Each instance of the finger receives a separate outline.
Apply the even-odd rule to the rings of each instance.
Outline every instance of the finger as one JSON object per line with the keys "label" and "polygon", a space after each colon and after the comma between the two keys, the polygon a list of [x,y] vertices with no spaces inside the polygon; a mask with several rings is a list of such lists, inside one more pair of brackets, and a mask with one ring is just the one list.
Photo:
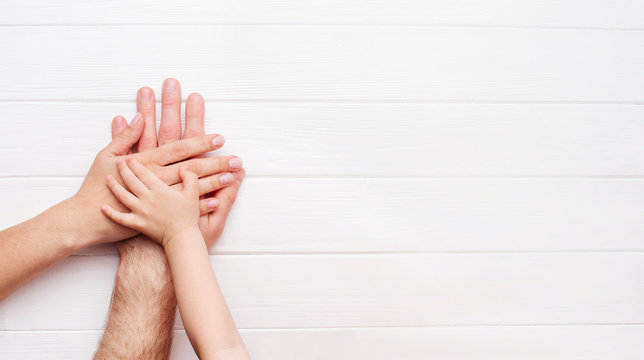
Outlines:
{"label": "finger", "polygon": [[179,174],[182,180],[183,186],[182,192],[188,195],[193,196],[198,196],[198,177],[194,172],[190,171],[185,167],[179,167]]}
{"label": "finger", "polygon": [[141,120],[141,114],[137,113],[132,119],[129,125],[128,125],[106,146],[105,151],[107,151],[113,155],[124,155],[129,152],[134,144],[138,141],[142,134],[144,125]]}
{"label": "finger", "polygon": [[200,178],[198,181],[198,191],[200,195],[205,195],[221,189],[232,184],[235,180],[233,173],[225,172],[227,173],[213,175]]}
{"label": "finger", "polygon": [[159,146],[181,139],[181,95],[180,84],[176,79],[168,78],[163,82],[162,97],[162,111],[158,139],[158,144]]}
{"label": "finger", "polygon": [[160,169],[158,173],[159,177],[167,184],[173,184],[180,181],[177,177],[179,168],[184,166],[189,170],[195,173],[199,178],[224,172],[230,172],[239,171],[241,168],[241,159],[235,156],[224,156],[220,157],[209,157],[192,159],[166,166]]}
{"label": "finger", "polygon": [[216,192],[215,198],[219,200],[219,205],[216,212],[212,216],[212,224],[224,224],[236,199],[242,182],[245,176],[245,170],[243,169],[234,174],[235,180],[233,184],[222,189]]}
{"label": "finger", "polygon": [[106,178],[106,183],[108,187],[117,199],[124,205],[131,210],[134,210],[137,206],[139,201],[133,194],[128,191],[112,176],[108,175]]}
{"label": "finger", "polygon": [[140,197],[147,193],[149,190],[137,177],[132,171],[124,159],[117,159],[117,167],[122,178],[125,184],[132,193],[139,197]]}
{"label": "finger", "polygon": [[155,189],[167,186],[164,182],[159,179],[153,172],[148,169],[134,158],[131,158],[126,159],[127,165],[141,182],[149,189]]}
{"label": "finger", "polygon": [[112,135],[112,139],[113,139],[125,129],[127,125],[127,123],[124,117],[120,115],[114,117],[112,121],[111,131]]}
{"label": "finger", "polygon": [[[151,163],[159,165],[165,165],[170,164],[187,159],[191,157],[203,154],[216,149],[220,148],[222,143],[218,135],[206,135],[177,141],[163,145],[156,149],[150,150],[140,154],[137,160],[147,163]],[[176,167],[173,171],[177,172]]]}
{"label": "finger", "polygon": [[204,116],[205,110],[203,97],[198,93],[191,93],[186,100],[185,119],[185,128],[183,136],[183,139],[193,137],[205,135],[204,128]]}
{"label": "finger", "polygon": [[114,209],[110,205],[105,205],[100,208],[104,214],[113,221],[121,225],[140,231],[136,215],[130,213],[126,213],[120,212]]}
{"label": "finger", "polygon": [[138,144],[138,151],[144,151],[158,147],[157,146],[156,123],[156,116],[155,95],[153,90],[149,87],[143,87],[137,91],[137,111],[141,113],[145,126],[140,140]]}
{"label": "finger", "polygon": [[[197,185],[197,189],[200,196],[206,195],[214,192],[232,184],[236,180],[233,174],[227,172],[225,173],[212,175],[204,177],[198,179]],[[171,186],[178,191],[182,191],[184,185],[180,182]]]}
{"label": "finger", "polygon": [[219,204],[219,200],[213,197],[210,198],[199,200],[200,215],[205,215],[213,211],[217,208]]}

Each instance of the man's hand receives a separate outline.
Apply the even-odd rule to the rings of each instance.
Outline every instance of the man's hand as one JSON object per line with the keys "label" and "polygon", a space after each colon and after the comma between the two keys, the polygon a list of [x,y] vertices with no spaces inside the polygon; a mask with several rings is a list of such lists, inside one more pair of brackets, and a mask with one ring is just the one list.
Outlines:
{"label": "man's hand", "polygon": [[[144,121],[141,121],[142,115],[138,113],[132,121],[106,148],[99,152],[79,191],[69,202],[77,210],[76,217],[84,225],[85,245],[101,242],[117,241],[135,235],[134,231],[115,224],[104,217],[99,211],[102,204],[108,204],[120,209],[124,210],[121,204],[116,200],[105,186],[104,180],[107,175],[116,173],[116,164],[117,160],[127,154],[140,137],[144,129]],[[177,184],[180,180],[178,173],[179,166],[185,166],[200,177],[199,186],[200,194],[206,194],[218,189],[221,185],[222,178],[220,173],[230,171],[237,171],[241,169],[241,164],[237,157],[231,156],[195,159],[189,159],[219,148],[225,143],[223,137],[216,135],[202,135],[131,155],[153,172],[168,185]]]}
{"label": "man's hand", "polygon": [[[204,119],[205,109],[203,97],[197,93],[192,93],[187,97],[185,109],[185,128],[182,138],[181,117],[181,89],[178,81],[172,78],[164,80],[162,95],[162,111],[158,137],[156,131],[156,108],[154,91],[148,87],[141,88],[137,93],[137,110],[142,116],[145,126],[137,147],[139,152],[146,151],[175,142],[182,139],[191,139],[204,136]],[[199,220],[199,226],[207,246],[210,248],[223,231],[227,217],[232,208],[246,172],[242,167],[241,159],[237,157],[223,157],[229,160],[228,166],[231,173],[225,173],[200,179],[199,183],[200,193],[203,199],[214,201],[217,205],[216,211],[203,214]],[[112,136],[116,138],[128,129],[125,119],[121,116],[116,116],[112,122]],[[197,168],[189,166],[195,162],[203,160],[201,156],[189,161],[188,169],[201,176]]]}
{"label": "man's hand", "polygon": [[[149,239],[145,235],[139,234],[133,238],[115,243],[121,259],[116,278],[116,282],[105,332],[96,354],[95,359],[114,358],[132,359],[136,358],[157,359],[167,359],[169,355],[176,302],[168,263],[161,246]],[[155,94],[150,87],[142,87],[137,94],[137,111],[142,114],[145,126],[137,145],[138,151],[146,151],[181,139],[181,91],[179,83],[174,79],[164,80],[162,95],[162,111],[158,139],[156,129]],[[199,227],[209,248],[223,231],[226,219],[231,209],[245,174],[244,169],[232,173],[232,179],[224,173],[212,187],[225,186],[208,196],[202,196],[202,200],[214,200],[218,205],[217,210],[199,218]],[[185,110],[185,129],[182,138],[187,139],[204,135],[204,100],[200,94],[192,93],[187,98]],[[121,115],[112,119],[112,136],[116,137],[126,129],[126,121]]]}

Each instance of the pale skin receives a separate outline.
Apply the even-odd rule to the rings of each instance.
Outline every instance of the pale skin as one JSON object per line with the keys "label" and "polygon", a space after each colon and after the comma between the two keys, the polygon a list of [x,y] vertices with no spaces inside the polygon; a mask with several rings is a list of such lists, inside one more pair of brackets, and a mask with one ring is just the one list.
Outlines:
{"label": "pale skin", "polygon": [[171,188],[152,172],[134,158],[118,159],[117,165],[119,173],[128,189],[122,185],[111,175],[106,176],[106,184],[112,192],[131,212],[118,211],[110,205],[104,205],[101,209],[108,218],[121,225],[143,233],[163,246],[170,266],[178,303],[185,329],[196,353],[202,359],[250,359],[230,313],[211,267],[206,247],[198,225],[200,214],[199,203],[198,176],[183,166],[178,171],[184,185],[181,190]]}
{"label": "pale skin", "polygon": [[[0,232],[0,251],[3,255],[0,261],[0,266],[3,270],[0,274],[0,301],[5,298],[36,275],[79,249],[98,243],[118,241],[136,235],[135,231],[118,225],[106,219],[100,212],[100,206],[106,203],[124,209],[104,185],[104,177],[115,170],[117,160],[128,153],[141,136],[144,129],[144,122],[141,114],[137,114],[118,136],[114,138],[110,144],[98,153],[79,191],[73,196],[31,219]],[[215,134],[190,138],[131,155],[151,170],[161,179],[169,185],[181,186],[177,168],[183,165],[195,171],[201,178],[199,182],[199,190],[201,194],[207,194],[219,189],[217,178],[223,172],[241,170],[241,162],[236,170],[230,167],[233,156],[227,157],[195,159],[191,158],[219,148],[223,145],[223,138]],[[208,208],[207,200],[203,200]]]}
{"label": "pale skin", "polygon": [[[121,260],[117,271],[114,291],[106,328],[95,357],[97,359],[168,359],[172,338],[176,301],[169,265],[162,247],[142,234],[116,244]],[[200,94],[192,93],[187,97],[185,109],[185,128],[182,136],[181,119],[181,87],[175,79],[166,79],[162,89],[161,118],[158,138],[156,131],[155,96],[152,88],[144,87],[137,92],[137,109],[143,116],[145,124],[144,131],[137,145],[139,151],[145,151],[182,139],[196,137],[204,135],[204,101]],[[199,225],[207,247],[210,247],[223,231],[226,219],[233,205],[245,173],[243,169],[231,172],[235,181],[217,190],[212,198],[217,200],[218,204],[215,211],[202,216],[199,220]],[[125,118],[118,116],[112,120],[112,135],[117,137],[125,128]]]}

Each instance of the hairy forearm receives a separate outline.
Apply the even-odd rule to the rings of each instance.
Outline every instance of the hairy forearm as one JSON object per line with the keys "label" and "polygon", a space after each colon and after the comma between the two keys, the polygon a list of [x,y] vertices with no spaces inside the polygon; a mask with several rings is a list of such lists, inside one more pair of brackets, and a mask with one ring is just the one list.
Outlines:
{"label": "hairy forearm", "polygon": [[37,216],[31,219],[0,232],[0,270],[0,301],[8,296],[38,274],[74,252],[87,245],[84,241],[87,235],[83,231],[81,221],[76,216],[75,206],[70,199],[54,206]]}
{"label": "hairy forearm", "polygon": [[204,242],[197,228],[193,230],[184,232],[180,234],[166,245],[166,252],[173,276],[177,298],[184,326],[191,342],[199,357],[203,359],[248,359],[249,357],[229,310],[212,269]]}
{"label": "hairy forearm", "polygon": [[168,265],[163,250],[160,246],[143,236],[138,236],[118,244],[121,261],[117,272],[113,296],[105,332],[95,356],[96,359],[167,359],[170,351],[176,306],[173,285]]}

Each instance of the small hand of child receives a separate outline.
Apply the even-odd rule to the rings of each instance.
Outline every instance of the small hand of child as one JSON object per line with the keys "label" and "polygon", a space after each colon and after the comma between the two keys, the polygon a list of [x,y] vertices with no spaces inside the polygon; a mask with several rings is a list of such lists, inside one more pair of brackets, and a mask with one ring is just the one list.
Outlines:
{"label": "small hand of child", "polygon": [[[120,174],[129,191],[120,184],[111,175],[106,178],[107,185],[118,200],[132,211],[128,213],[120,212],[107,205],[102,206],[103,213],[109,218],[119,224],[141,232],[166,247],[169,241],[185,230],[198,229],[198,221],[200,214],[200,205],[198,187],[198,178],[196,174],[187,170],[183,166],[179,170],[179,174],[183,182],[183,188],[180,192],[168,186],[152,172],[134,158],[118,159],[117,166]],[[201,207],[209,208],[204,203]]]}

